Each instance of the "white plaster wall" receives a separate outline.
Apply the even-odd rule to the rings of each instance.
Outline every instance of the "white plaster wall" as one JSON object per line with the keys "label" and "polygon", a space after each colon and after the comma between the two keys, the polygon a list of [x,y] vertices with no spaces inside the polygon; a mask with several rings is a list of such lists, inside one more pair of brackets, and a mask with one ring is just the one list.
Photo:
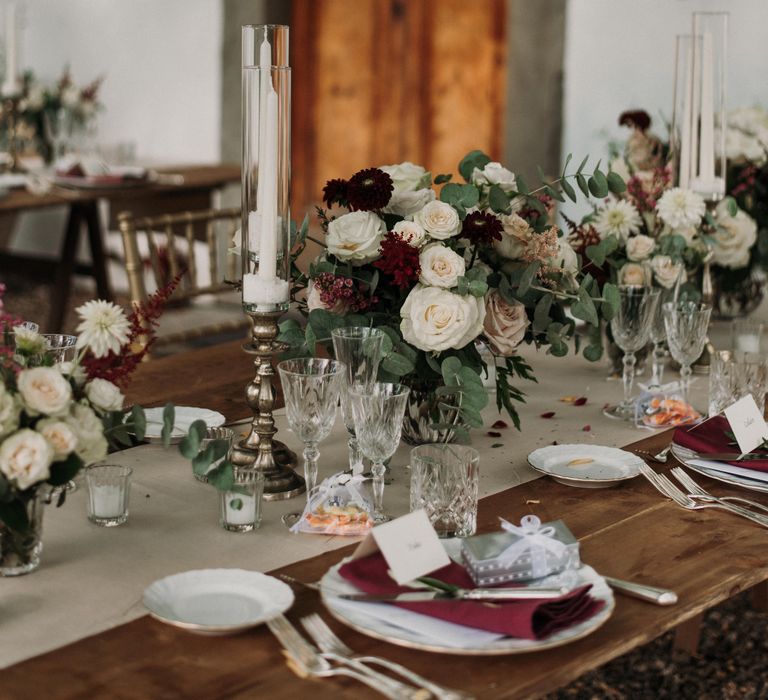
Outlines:
{"label": "white plaster wall", "polygon": [[567,7],[564,74],[563,157],[571,151],[577,161],[588,152],[597,158],[606,156],[608,139],[626,137],[626,130],[618,127],[618,115],[626,109],[642,107],[651,114],[657,134],[666,134],[660,114],[668,121],[671,116],[673,93],[675,36],[691,32],[691,13],[697,10],[729,12],[729,34],[727,100],[730,107],[760,104],[768,107],[768,83],[765,79],[765,67],[768,63],[768,44],[765,40],[765,29],[768,24],[768,0],[569,0]]}

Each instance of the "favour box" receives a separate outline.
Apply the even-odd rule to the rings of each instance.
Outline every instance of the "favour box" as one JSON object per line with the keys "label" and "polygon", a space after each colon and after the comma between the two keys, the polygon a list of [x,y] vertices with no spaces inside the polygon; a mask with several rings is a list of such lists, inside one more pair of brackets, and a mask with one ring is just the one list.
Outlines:
{"label": "favour box", "polygon": [[462,544],[462,557],[469,573],[477,586],[490,586],[512,581],[521,582],[533,580],[580,566],[579,543],[562,520],[542,524],[537,516],[526,516],[518,527],[502,520],[503,531],[466,538]]}

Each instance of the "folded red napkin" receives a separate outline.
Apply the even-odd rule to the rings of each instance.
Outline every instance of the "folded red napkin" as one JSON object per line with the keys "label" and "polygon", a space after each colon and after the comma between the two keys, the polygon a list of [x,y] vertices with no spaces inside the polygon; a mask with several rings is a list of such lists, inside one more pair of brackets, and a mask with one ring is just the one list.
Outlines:
{"label": "folded red napkin", "polygon": [[[590,583],[572,591],[558,599],[488,602],[450,600],[434,602],[393,603],[399,607],[458,624],[518,638],[531,639],[542,639],[558,631],[587,620],[601,610],[605,603],[589,595]],[[340,569],[341,576],[366,593],[377,594],[395,594],[412,590],[398,585],[387,574],[388,566],[382,554],[378,552],[369,556],[346,563]],[[464,588],[476,588],[465,568],[456,563],[451,564],[430,574],[433,578]]]}
{"label": "folded red napkin", "polygon": [[[732,444],[732,438],[727,434],[731,431],[729,421],[724,416],[716,416],[698,425],[688,428],[677,428],[673,437],[673,443],[702,454],[713,453],[736,453],[740,451],[737,445]],[[768,472],[768,453],[765,459],[751,459],[747,461],[731,461],[730,464],[747,469],[753,469],[759,471]]]}

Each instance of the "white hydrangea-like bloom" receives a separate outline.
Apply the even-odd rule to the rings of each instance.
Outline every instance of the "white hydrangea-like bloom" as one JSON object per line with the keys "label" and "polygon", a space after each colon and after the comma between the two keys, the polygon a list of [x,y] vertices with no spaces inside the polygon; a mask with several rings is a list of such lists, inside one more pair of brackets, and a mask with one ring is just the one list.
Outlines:
{"label": "white hydrangea-like bloom", "polygon": [[680,188],[673,188],[664,192],[657,204],[657,212],[662,221],[674,230],[682,228],[687,228],[699,225],[705,213],[705,203],[702,197],[692,191]]}
{"label": "white hydrangea-like bloom", "polygon": [[638,234],[642,222],[639,212],[631,202],[624,200],[617,200],[608,203],[598,211],[593,222],[593,226],[603,239],[612,235],[623,241],[627,240],[631,234]]}
{"label": "white hydrangea-like bloom", "polygon": [[75,309],[82,321],[77,328],[78,335],[77,348],[89,348],[96,358],[105,357],[109,352],[118,353],[122,347],[129,339],[130,324],[123,309],[116,304],[102,300],[92,300]]}

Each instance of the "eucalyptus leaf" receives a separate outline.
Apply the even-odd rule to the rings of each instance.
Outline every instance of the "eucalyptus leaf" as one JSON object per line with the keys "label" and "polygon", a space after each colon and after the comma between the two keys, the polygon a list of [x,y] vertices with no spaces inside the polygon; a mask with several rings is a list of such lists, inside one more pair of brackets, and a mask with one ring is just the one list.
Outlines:
{"label": "eucalyptus leaf", "polygon": [[627,187],[622,177],[617,173],[613,171],[609,171],[606,176],[608,189],[614,194],[620,194],[626,191]]}
{"label": "eucalyptus leaf", "polygon": [[577,184],[579,188],[585,197],[589,197],[590,193],[586,179],[580,172],[576,174],[576,178]]}
{"label": "eucalyptus leaf", "polygon": [[533,282],[540,267],[540,261],[534,261],[526,267],[521,277],[518,285],[517,294],[521,296],[526,294]]}
{"label": "eucalyptus leaf", "polygon": [[163,425],[161,433],[163,447],[167,449],[170,443],[172,437],[175,420],[175,406],[170,402],[165,405],[163,412]]}
{"label": "eucalyptus leaf", "polygon": [[146,428],[146,418],[144,410],[141,406],[136,404],[131,408],[131,415],[133,427],[133,433],[138,441],[143,441],[145,436]]}
{"label": "eucalyptus leaf", "polygon": [[434,180],[434,184],[438,185],[450,182],[453,176],[454,175],[450,174],[439,174],[435,176]]}
{"label": "eucalyptus leaf", "polygon": [[567,197],[573,202],[577,202],[577,197],[575,191],[572,186],[567,179],[563,178],[560,182],[560,186]]}

